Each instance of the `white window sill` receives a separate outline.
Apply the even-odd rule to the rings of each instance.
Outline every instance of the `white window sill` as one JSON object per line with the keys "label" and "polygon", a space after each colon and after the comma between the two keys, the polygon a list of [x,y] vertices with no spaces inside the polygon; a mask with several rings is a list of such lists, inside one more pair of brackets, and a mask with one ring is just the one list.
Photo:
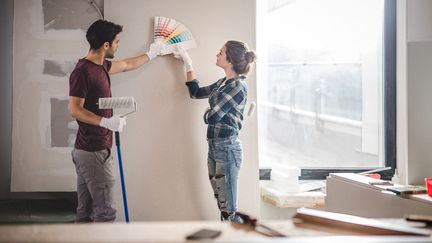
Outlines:
{"label": "white window sill", "polygon": [[290,193],[286,192],[279,191],[272,186],[272,180],[268,180],[266,181],[260,181],[260,193],[262,200],[270,204],[279,208],[296,208],[300,207],[319,208],[324,208],[324,204],[325,194],[323,191],[295,192]]}

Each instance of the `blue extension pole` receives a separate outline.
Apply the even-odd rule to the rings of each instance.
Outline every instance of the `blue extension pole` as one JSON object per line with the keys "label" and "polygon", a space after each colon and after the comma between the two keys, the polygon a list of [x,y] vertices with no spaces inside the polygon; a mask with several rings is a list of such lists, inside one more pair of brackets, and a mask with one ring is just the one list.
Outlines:
{"label": "blue extension pole", "polygon": [[117,149],[119,164],[119,168],[121,181],[122,191],[123,200],[124,208],[125,219],[128,224],[129,222],[129,217],[127,199],[126,194],[126,190],[124,178],[123,170],[121,153],[120,146],[120,136],[118,131],[116,131],[115,134],[116,145]]}

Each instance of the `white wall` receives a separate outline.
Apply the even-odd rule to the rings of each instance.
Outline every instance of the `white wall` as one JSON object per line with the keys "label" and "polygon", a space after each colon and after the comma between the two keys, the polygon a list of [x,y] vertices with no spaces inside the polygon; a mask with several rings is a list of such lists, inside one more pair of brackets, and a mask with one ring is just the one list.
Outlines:
{"label": "white wall", "polygon": [[[191,100],[187,91],[182,63],[171,56],[164,56],[156,59],[141,69],[131,72],[112,76],[113,96],[134,96],[138,104],[138,112],[128,117],[128,124],[122,135],[122,152],[131,221],[174,220],[217,220],[219,216],[216,202],[208,180],[206,128],[201,116],[208,105],[207,100]],[[40,9],[41,0],[16,0],[15,10],[14,111],[12,178],[12,191],[71,191],[75,189],[75,173],[69,154],[71,148],[58,149],[46,147],[49,131],[43,98],[59,96],[68,98],[68,78],[53,79],[41,74],[41,60],[48,58],[75,61],[87,53],[88,46],[85,40],[85,32],[81,30],[43,31],[43,23],[35,10]],[[245,41],[255,50],[255,2],[250,0],[216,1],[186,0],[182,1],[134,0],[125,1],[115,0],[104,0],[105,18],[123,25],[119,50],[115,57],[119,59],[142,54],[153,40],[153,18],[158,15],[173,18],[189,27],[197,41],[198,47],[190,52],[198,78],[203,85],[211,83],[224,76],[223,71],[215,65],[216,55],[227,40],[233,39]],[[240,137],[244,144],[245,158],[239,181],[239,209],[258,216],[259,210],[257,125],[256,117],[246,119]],[[117,165],[116,199],[119,220],[123,220],[123,209]],[[256,74],[252,71],[247,81],[249,85],[249,100],[256,100]],[[113,147],[114,158],[117,163],[116,151]],[[90,6],[87,11],[95,11]]]}
{"label": "white wall", "polygon": [[424,177],[432,177],[432,115],[430,107],[431,101],[432,82],[429,80],[432,75],[431,67],[432,63],[432,30],[430,27],[430,20],[432,20],[432,2],[424,0],[411,0],[409,1],[398,1],[398,7],[401,11],[397,12],[399,21],[398,30],[398,118],[398,141],[398,165],[401,170],[401,177],[404,183],[413,184],[424,184]]}
{"label": "white wall", "polygon": [[397,118],[397,126],[396,131],[397,141],[396,158],[400,182],[404,184],[407,183],[407,174],[408,148],[408,132],[407,119],[408,121],[407,112],[407,72],[406,67],[407,63],[406,56],[407,43],[406,10],[406,0],[398,0],[397,3],[397,24],[396,22],[397,30],[396,36],[397,40],[396,47],[397,45],[397,68],[396,66],[397,76],[396,92],[397,102],[396,104],[397,110],[396,114]]}
{"label": "white wall", "polygon": [[419,42],[424,41],[428,42],[432,41],[432,29],[430,28],[430,24],[432,21],[432,2],[429,0],[408,0],[406,5],[407,17],[407,38],[408,42]]}
{"label": "white wall", "polygon": [[408,182],[411,184],[424,184],[424,178],[432,176],[432,125],[431,98],[432,84],[431,80],[432,74],[431,66],[432,64],[432,42],[426,42],[416,43],[408,42],[407,54],[408,92],[408,149],[409,153],[408,160]]}
{"label": "white wall", "polygon": [[[181,62],[170,56],[165,56],[156,59],[142,69],[129,73],[112,76],[114,96],[134,96],[138,102],[139,112],[129,117],[126,131],[122,134],[124,163],[131,219],[144,220],[169,220],[218,219],[217,207],[208,180],[206,160],[207,156],[207,146],[205,137],[206,127],[202,119],[203,112],[208,105],[207,100],[191,100],[184,84],[184,75]],[[192,32],[197,41],[198,48],[190,51],[198,79],[204,84],[210,84],[223,76],[222,70],[215,65],[216,55],[224,43],[231,38],[248,42],[253,49],[255,45],[254,29],[255,9],[253,2],[246,0],[200,1],[196,0],[174,1],[140,0],[121,2],[113,0],[104,2],[106,18],[124,26],[117,57],[122,58],[142,53],[152,41],[153,19],[156,15],[174,18],[187,26]],[[257,132],[256,117],[246,119],[244,128],[241,132],[241,138],[244,144],[245,160],[240,174],[239,197],[239,209],[256,215],[259,210],[258,177]],[[256,81],[253,72],[248,79],[250,100],[256,100]],[[120,193],[117,193],[117,201],[121,201]]]}

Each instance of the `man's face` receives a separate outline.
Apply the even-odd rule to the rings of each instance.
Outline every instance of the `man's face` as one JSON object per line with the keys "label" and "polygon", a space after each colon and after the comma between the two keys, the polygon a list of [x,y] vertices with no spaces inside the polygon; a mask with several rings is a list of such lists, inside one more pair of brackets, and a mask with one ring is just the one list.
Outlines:
{"label": "man's face", "polygon": [[111,47],[110,45],[106,52],[106,56],[104,57],[109,58],[114,58],[114,53],[116,52],[119,45],[119,40],[120,42],[119,35],[117,34],[111,45]]}

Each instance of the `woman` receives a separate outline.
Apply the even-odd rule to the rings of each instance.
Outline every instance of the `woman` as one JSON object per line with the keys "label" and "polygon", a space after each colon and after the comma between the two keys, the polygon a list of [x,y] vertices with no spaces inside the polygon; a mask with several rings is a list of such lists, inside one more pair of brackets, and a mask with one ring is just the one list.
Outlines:
{"label": "woman", "polygon": [[220,212],[222,221],[241,222],[241,218],[236,214],[237,208],[237,188],[238,174],[242,163],[243,157],[242,145],[238,137],[239,131],[242,127],[243,115],[247,98],[248,89],[246,81],[246,76],[250,69],[251,65],[255,62],[256,56],[254,51],[250,50],[246,44],[238,41],[230,40],[224,44],[217,56],[216,65],[225,70],[225,77],[206,87],[199,87],[198,81],[194,77],[192,65],[192,61],[187,53],[184,49],[180,49],[177,55],[183,60],[186,71],[187,80],[186,84],[188,88],[191,98],[197,99],[208,98],[210,107],[204,114],[204,122],[208,124],[207,137],[209,147],[208,158],[208,167],[209,177]]}

